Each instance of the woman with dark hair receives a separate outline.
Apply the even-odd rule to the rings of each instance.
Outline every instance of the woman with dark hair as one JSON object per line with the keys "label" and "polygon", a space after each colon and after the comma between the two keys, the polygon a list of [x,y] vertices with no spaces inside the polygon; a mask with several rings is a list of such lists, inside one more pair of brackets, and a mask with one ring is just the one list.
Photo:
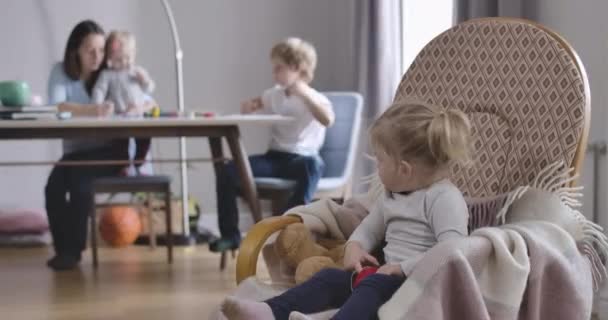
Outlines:
{"label": "woman with dark hair", "polygon": [[[118,176],[123,166],[55,166],[50,173],[45,190],[46,207],[56,255],[48,261],[46,265],[55,270],[66,270],[77,267],[86,244],[87,220],[93,206],[93,196],[91,187],[93,179],[106,176]],[[48,84],[48,96],[50,104],[57,104],[59,111],[69,111],[75,116],[88,116],[105,117],[113,114],[113,105],[108,103],[96,104],[91,103],[91,92],[99,73],[105,66],[104,52],[105,38],[103,29],[94,21],[86,20],[77,24],[69,36],[63,61],[56,64],[52,69]],[[63,140],[63,155],[60,161],[107,160],[128,160],[128,151],[121,142],[101,138],[92,140],[74,138]]]}

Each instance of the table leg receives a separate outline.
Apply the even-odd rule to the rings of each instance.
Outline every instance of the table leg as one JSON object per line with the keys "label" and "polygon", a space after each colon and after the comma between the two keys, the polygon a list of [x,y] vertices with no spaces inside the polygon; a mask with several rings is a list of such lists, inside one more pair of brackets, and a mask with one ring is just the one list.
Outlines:
{"label": "table leg", "polygon": [[231,151],[232,157],[238,169],[242,184],[242,192],[249,205],[253,218],[256,223],[262,219],[261,214],[261,210],[256,187],[254,181],[253,176],[247,154],[240,138],[240,133],[238,127],[234,127],[229,133],[227,137],[229,147]]}

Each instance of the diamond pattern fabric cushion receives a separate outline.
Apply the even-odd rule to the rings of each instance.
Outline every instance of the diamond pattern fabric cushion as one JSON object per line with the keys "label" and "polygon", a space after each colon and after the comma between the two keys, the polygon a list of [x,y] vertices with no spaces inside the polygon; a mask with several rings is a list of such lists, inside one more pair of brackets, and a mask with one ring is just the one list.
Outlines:
{"label": "diamond pattern fabric cushion", "polygon": [[456,165],[452,167],[452,179],[467,196],[479,197],[492,196],[512,190],[517,186],[528,185],[545,166],[560,160],[572,165],[578,150],[578,145],[584,135],[585,118],[588,105],[584,72],[577,62],[576,57],[568,45],[555,35],[530,22],[512,19],[480,19],[458,25],[432,40],[419,54],[403,78],[394,100],[407,99],[416,99],[440,105],[446,108],[457,107],[467,113],[473,125],[473,161],[466,166]]}

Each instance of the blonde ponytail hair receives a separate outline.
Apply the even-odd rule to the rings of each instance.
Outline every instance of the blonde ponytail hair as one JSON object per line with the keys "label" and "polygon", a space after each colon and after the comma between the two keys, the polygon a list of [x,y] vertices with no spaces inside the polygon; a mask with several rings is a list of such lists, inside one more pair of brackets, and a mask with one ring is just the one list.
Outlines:
{"label": "blonde ponytail hair", "polygon": [[453,108],[445,110],[438,106],[416,101],[397,101],[375,121],[370,130],[371,141],[373,145],[379,147],[397,161],[410,161],[416,159],[432,167],[441,167],[453,161],[465,161],[469,159],[471,127],[468,117],[460,110]]}

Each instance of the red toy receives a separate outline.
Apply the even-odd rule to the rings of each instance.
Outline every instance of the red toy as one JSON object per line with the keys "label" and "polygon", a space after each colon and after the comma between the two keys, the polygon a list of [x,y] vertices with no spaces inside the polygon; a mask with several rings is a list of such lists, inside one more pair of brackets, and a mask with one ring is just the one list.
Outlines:
{"label": "red toy", "polygon": [[353,272],[351,284],[352,289],[356,288],[361,281],[368,276],[374,274],[380,268],[376,267],[364,267],[359,273],[355,272]]}

